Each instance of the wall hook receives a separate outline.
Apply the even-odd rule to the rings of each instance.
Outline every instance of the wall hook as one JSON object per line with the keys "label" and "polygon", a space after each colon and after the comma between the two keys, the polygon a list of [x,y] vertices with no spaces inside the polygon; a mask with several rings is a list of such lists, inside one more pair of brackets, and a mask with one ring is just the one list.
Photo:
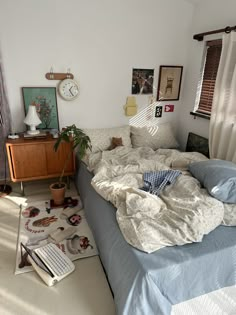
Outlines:
{"label": "wall hook", "polygon": [[50,69],[50,79],[53,80],[54,79],[53,68],[52,66]]}
{"label": "wall hook", "polygon": [[70,68],[68,68],[66,73],[54,73],[53,68],[52,66],[50,69],[50,72],[46,73],[45,76],[48,80],[56,80],[73,79],[74,77],[75,76],[71,73],[70,72]]}

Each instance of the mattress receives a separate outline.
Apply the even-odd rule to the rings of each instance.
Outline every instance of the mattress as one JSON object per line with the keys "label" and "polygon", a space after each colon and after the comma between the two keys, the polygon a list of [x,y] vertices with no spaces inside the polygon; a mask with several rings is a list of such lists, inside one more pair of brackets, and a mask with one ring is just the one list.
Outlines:
{"label": "mattress", "polygon": [[[116,220],[116,210],[113,205],[98,195],[90,184],[93,176],[88,170],[84,163],[80,163],[76,178],[76,184],[81,196],[88,222],[93,232],[102,262],[112,289],[118,315],[141,315],[145,314],[152,315],[187,314],[213,314],[231,314],[223,312],[211,313],[198,310],[194,313],[194,298],[201,296],[206,297],[207,293],[227,287],[234,286],[236,282],[236,228],[220,226],[206,236],[202,242],[181,246],[165,247],[151,254],[147,254],[132,247],[123,238]],[[236,302],[229,296],[227,306],[232,305],[232,314],[236,314]],[[192,313],[189,307],[192,302]],[[235,287],[232,293],[236,295]],[[185,301],[189,301],[188,306]]]}

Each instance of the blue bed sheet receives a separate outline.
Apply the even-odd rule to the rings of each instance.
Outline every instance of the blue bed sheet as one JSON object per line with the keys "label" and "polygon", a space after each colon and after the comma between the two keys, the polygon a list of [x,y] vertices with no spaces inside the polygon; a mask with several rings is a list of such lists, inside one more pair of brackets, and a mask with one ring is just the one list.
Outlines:
{"label": "blue bed sheet", "polygon": [[84,204],[85,211],[88,222],[93,232],[102,262],[112,289],[118,315],[169,315],[173,305],[210,292],[223,287],[234,285],[236,281],[236,228],[220,226],[204,238],[203,242],[180,246],[166,247],[150,254],[139,251],[128,244],[123,238],[116,220],[116,210],[113,205],[102,198],[93,188],[90,183],[93,175],[87,171],[85,164],[81,163],[76,178],[76,184]]}

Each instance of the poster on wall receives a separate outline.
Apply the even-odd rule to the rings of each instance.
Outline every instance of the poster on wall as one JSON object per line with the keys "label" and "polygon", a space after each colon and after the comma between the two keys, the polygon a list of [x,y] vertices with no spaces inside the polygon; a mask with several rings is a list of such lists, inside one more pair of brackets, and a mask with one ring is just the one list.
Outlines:
{"label": "poster on wall", "polygon": [[153,94],[153,87],[154,73],[154,69],[139,69],[133,68],[132,77],[132,94]]}
{"label": "poster on wall", "polygon": [[42,129],[55,129],[59,130],[58,112],[57,108],[56,87],[22,87],[22,92],[24,105],[25,115],[26,115],[28,111],[29,105],[35,105],[39,117],[42,122],[37,128]]}
{"label": "poster on wall", "polygon": [[180,91],[182,75],[183,66],[160,66],[159,77],[157,92],[157,101],[174,100],[179,100]]}
{"label": "poster on wall", "polygon": [[162,117],[162,106],[156,106],[155,113],[155,117],[158,118]]}
{"label": "poster on wall", "polygon": [[165,104],[164,111],[167,112],[174,112],[174,105],[170,104],[166,105]]}

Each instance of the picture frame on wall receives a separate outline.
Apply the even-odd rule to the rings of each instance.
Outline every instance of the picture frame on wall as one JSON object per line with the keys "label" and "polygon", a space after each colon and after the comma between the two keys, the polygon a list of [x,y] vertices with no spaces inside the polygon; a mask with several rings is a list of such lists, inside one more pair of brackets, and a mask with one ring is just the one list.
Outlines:
{"label": "picture frame on wall", "polygon": [[132,94],[153,94],[153,87],[154,73],[154,69],[141,69],[133,68],[132,71]]}
{"label": "picture frame on wall", "polygon": [[56,89],[55,87],[22,87],[22,91],[24,107],[25,115],[26,115],[28,111],[29,105],[36,105],[36,110],[42,123],[36,127],[39,129],[55,129],[59,130],[59,124],[57,104]]}
{"label": "picture frame on wall", "polygon": [[170,100],[174,101],[175,100],[179,100],[181,84],[183,68],[183,66],[171,66],[161,65],[160,68],[159,72],[159,76],[157,92],[157,101],[163,101]]}

